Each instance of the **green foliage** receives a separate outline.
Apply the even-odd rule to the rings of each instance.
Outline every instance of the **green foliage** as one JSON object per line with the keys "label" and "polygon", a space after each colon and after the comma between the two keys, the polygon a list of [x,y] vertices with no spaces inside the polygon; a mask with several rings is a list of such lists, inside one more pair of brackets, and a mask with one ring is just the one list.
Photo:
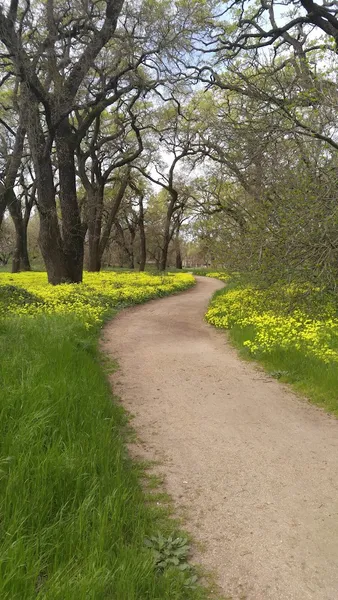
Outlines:
{"label": "green foliage", "polygon": [[[197,600],[206,597],[203,590],[192,585],[191,574],[172,564],[168,569],[160,570],[156,567],[152,549],[145,545],[144,540],[153,538],[160,529],[166,539],[173,538],[175,524],[168,520],[167,509],[145,495],[140,484],[141,468],[130,460],[125,448],[128,420],[120,405],[111,399],[111,393],[97,349],[97,329],[87,329],[85,321],[73,314],[37,314],[32,317],[11,317],[1,321],[0,338],[0,488],[0,597],[4,600],[100,600],[111,598],[123,600]],[[22,290],[5,287],[5,293],[14,292],[22,302]]]}
{"label": "green foliage", "polygon": [[[308,281],[335,289],[338,273],[338,254],[336,241],[337,221],[337,150],[335,142],[336,116],[333,107],[336,102],[336,87],[333,82],[330,63],[319,66],[320,59],[315,51],[304,55],[301,61],[286,59],[288,52],[284,45],[283,52],[277,52],[273,65],[268,60],[263,66],[239,55],[231,60],[231,66],[224,73],[218,72],[216,78],[224,90],[215,85],[208,94],[197,93],[189,105],[190,114],[212,158],[202,177],[195,180],[195,196],[198,202],[194,224],[191,229],[196,243],[200,243],[209,262],[223,265],[227,269],[250,273],[259,282],[272,283],[278,281]],[[318,141],[325,135],[327,140]]]}
{"label": "green foliage", "polygon": [[190,589],[195,589],[198,578],[188,560],[190,548],[187,538],[178,536],[171,535],[167,537],[164,536],[160,533],[157,534],[145,539],[145,545],[153,551],[155,567],[159,572],[164,572],[172,568],[177,568],[184,573],[184,586]]}
{"label": "green foliage", "polygon": [[243,356],[260,361],[272,377],[288,382],[311,399],[338,415],[338,305],[336,296],[322,289],[311,286],[288,286],[280,284],[261,289],[240,281],[230,283],[226,289],[215,294],[207,312],[207,319],[211,324],[228,329],[230,338],[240,350]]}
{"label": "green foliage", "polygon": [[0,284],[0,316],[13,314],[33,317],[38,314],[66,314],[75,315],[85,323],[88,328],[94,325],[100,325],[111,311],[120,307],[143,302],[149,299],[185,289],[194,283],[193,277],[187,274],[153,274],[129,272],[125,273],[110,272],[84,273],[84,283],[78,284],[67,284],[56,286],[48,285],[45,273],[32,272],[15,274],[3,273],[0,276],[3,285]]}
{"label": "green foliage", "polygon": [[[310,295],[303,293],[308,291],[295,286],[278,285],[267,289],[258,289],[252,286],[228,289],[225,294],[216,296],[207,312],[207,318],[209,322],[217,326],[231,328],[234,324],[255,331],[255,339],[243,342],[253,355],[267,354],[278,348],[287,350],[293,348],[302,351],[305,355],[314,356],[326,363],[338,363],[338,306],[335,299],[320,290],[310,289]],[[307,298],[302,304],[302,292]],[[318,305],[318,296],[321,291],[321,301]],[[312,298],[312,304],[308,301]]]}
{"label": "green foliage", "polygon": [[289,372],[287,371],[279,370],[276,370],[269,372],[269,375],[274,378],[276,379],[280,379],[289,375]]}
{"label": "green foliage", "polygon": [[170,536],[165,538],[160,532],[155,536],[151,536],[150,538],[146,538],[145,545],[153,550],[154,557],[156,568],[162,571],[172,566],[176,566],[183,570],[189,569],[189,565],[187,561],[189,550],[189,546],[187,538]]}
{"label": "green foliage", "polygon": [[5,285],[0,285],[0,304],[5,308],[10,304],[14,306],[24,306],[28,304],[34,304],[43,302],[39,297],[25,289],[21,287],[9,284]]}

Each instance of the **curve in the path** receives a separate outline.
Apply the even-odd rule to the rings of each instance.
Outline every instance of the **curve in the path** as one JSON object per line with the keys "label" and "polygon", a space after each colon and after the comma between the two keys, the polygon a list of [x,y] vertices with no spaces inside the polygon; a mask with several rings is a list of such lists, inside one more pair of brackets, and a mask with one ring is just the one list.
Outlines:
{"label": "curve in the path", "polygon": [[120,368],[114,382],[126,408],[135,415],[135,425],[147,458],[162,458],[167,488],[178,506],[187,508],[188,527],[198,540],[204,542],[204,552],[197,552],[197,559],[214,572],[225,595],[234,599],[261,600],[338,600],[338,421],[294,395],[283,386],[248,363],[242,362],[227,343],[225,334],[204,323],[203,318],[211,293],[223,286],[219,281],[199,277],[196,287],[188,292],[156,301],[122,313],[105,328],[105,349],[119,361]]}

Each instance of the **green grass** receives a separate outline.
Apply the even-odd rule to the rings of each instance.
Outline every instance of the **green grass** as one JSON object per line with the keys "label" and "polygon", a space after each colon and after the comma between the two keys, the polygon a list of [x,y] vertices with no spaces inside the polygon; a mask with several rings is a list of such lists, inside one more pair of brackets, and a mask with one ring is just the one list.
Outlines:
{"label": "green grass", "polygon": [[254,329],[249,327],[245,328],[241,328],[235,325],[230,329],[229,334],[230,339],[240,352],[241,356],[246,359],[260,363],[270,375],[283,382],[291,384],[296,391],[304,395],[311,401],[317,404],[338,416],[338,369],[336,363],[326,364],[322,361],[314,357],[306,355],[295,349],[290,349],[286,351],[281,350],[275,350],[268,354],[259,354],[252,359],[249,352],[243,345],[244,340],[254,340]]}
{"label": "green grass", "polygon": [[[267,353],[258,352],[253,358],[248,349],[243,345],[246,340],[255,341],[255,326],[243,327],[234,323],[228,331],[229,339],[237,349],[241,357],[247,360],[261,364],[267,372],[277,379],[285,383],[289,383],[295,391],[305,396],[312,402],[322,407],[326,410],[338,416],[338,368],[336,363],[326,363],[318,358],[302,352],[293,347],[286,350],[280,348],[274,349]],[[245,285],[243,278],[236,278],[227,285],[226,290],[218,290],[213,297],[221,296],[231,290]],[[306,297],[307,307],[310,315],[312,310],[318,310],[318,299],[314,295],[312,307],[311,297]]]}
{"label": "green grass", "polygon": [[152,552],[144,543],[146,537],[161,531],[163,535],[170,535],[177,525],[168,518],[165,506],[159,506],[146,495],[140,483],[141,468],[129,459],[125,448],[127,419],[123,410],[112,398],[97,348],[98,331],[90,333],[77,319],[60,316],[38,316],[33,319],[13,318],[0,325],[0,391],[0,600],[137,600],[169,600],[206,598],[206,591],[186,588],[184,574],[175,568],[156,573]]}
{"label": "green grass", "polygon": [[[32,261],[31,264],[31,271],[36,272],[40,272],[45,271],[45,267],[42,261],[40,260],[36,260],[38,261]],[[11,260],[5,265],[0,265],[0,273],[7,273],[7,272],[11,273],[12,271],[12,262]]]}
{"label": "green grass", "polygon": [[167,269],[172,272],[185,272],[192,273],[195,275],[202,275],[200,276],[206,275],[209,273],[218,271],[219,270],[215,267],[183,267],[182,269],[178,269],[175,267],[171,268],[171,267]]}

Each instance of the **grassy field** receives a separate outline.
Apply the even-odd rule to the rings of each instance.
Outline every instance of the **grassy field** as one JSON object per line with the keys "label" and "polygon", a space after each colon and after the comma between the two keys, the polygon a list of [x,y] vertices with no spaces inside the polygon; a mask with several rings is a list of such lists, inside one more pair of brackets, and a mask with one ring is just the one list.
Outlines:
{"label": "grassy field", "polygon": [[[168,518],[166,506],[158,502],[158,497],[142,490],[140,482],[141,471],[139,466],[131,462],[126,453],[127,419],[121,407],[113,401],[97,348],[97,340],[101,323],[118,307],[179,290],[192,284],[192,278],[186,275],[153,279],[148,274],[137,281],[131,277],[103,273],[96,281],[87,277],[87,282],[72,292],[72,286],[47,287],[43,274],[0,276],[0,348],[2,359],[0,365],[1,392],[0,417],[0,599],[5,600],[105,600],[176,600],[205,598],[205,591],[194,585],[190,569],[182,570],[181,560],[173,554],[171,565],[161,569],[157,568],[153,549],[146,544],[146,539],[160,531],[165,539],[175,532],[175,523]],[[82,309],[89,298],[88,311]]]}
{"label": "grassy field", "polygon": [[206,317],[209,323],[229,330],[230,338],[244,357],[258,360],[271,375],[285,382],[291,383],[296,390],[306,394],[309,399],[338,415],[338,303],[336,295],[310,285],[276,285],[262,290],[237,280],[229,284],[226,289],[216,293],[210,304]]}

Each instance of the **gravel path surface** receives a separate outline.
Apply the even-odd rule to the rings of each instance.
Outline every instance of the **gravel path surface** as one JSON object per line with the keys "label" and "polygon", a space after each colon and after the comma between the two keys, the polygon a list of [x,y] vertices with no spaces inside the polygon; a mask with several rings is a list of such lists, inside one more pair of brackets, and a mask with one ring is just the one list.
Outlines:
{"label": "gravel path surface", "polygon": [[214,573],[226,598],[256,600],[338,600],[338,421],[298,398],[282,385],[253,366],[240,360],[226,341],[226,334],[205,324],[203,316],[212,293],[223,286],[220,281],[198,277],[197,287],[187,292],[124,311],[105,328],[103,345],[106,351],[119,361],[120,369],[113,377],[114,390],[121,396],[124,406],[135,415],[134,424],[140,438],[139,451],[145,457],[162,461],[166,489],[173,498],[178,511],[185,510],[186,527],[203,545],[203,550],[194,551],[194,558]]}

